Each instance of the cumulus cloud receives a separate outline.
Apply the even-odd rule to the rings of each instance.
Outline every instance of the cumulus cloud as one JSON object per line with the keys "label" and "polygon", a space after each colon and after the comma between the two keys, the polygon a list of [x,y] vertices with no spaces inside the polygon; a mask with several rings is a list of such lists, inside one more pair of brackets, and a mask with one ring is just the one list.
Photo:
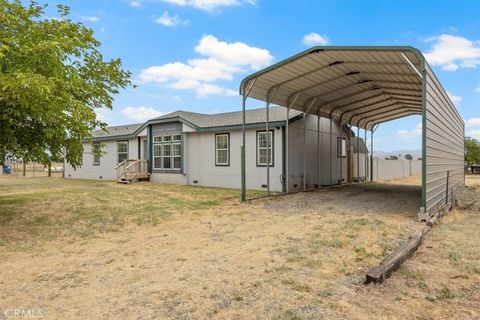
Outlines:
{"label": "cumulus cloud", "polygon": [[403,130],[405,129],[398,130],[398,134],[399,138],[407,142],[412,142],[416,139],[422,135],[422,123],[418,123],[413,129]]}
{"label": "cumulus cloud", "polygon": [[241,5],[245,3],[249,3],[255,5],[255,0],[246,0],[248,1],[242,0],[162,0],[165,2],[173,5],[182,6],[189,6],[198,9],[206,11],[213,11],[219,8],[224,7],[236,6]]}
{"label": "cumulus cloud", "polygon": [[234,91],[220,87],[212,82],[220,80],[232,80],[235,75],[239,73],[258,69],[271,63],[273,58],[267,50],[250,46],[240,42],[229,43],[220,41],[215,37],[211,35],[204,35],[194,50],[206,58],[195,59],[191,59],[186,62],[173,62],[158,66],[151,66],[141,71],[140,75],[140,79],[145,82],[154,82],[162,84],[175,89],[190,90],[195,90],[199,96],[205,96],[213,94],[220,95],[233,95]]}
{"label": "cumulus cloud", "polygon": [[445,34],[441,34],[443,35],[431,37],[426,39],[427,42],[433,42],[432,46],[429,51],[424,54],[428,62],[432,65],[436,65],[441,66],[442,69],[446,71],[456,71],[459,67],[468,68],[474,68],[480,64],[480,41],[473,41],[460,36]]}
{"label": "cumulus cloud", "polygon": [[480,129],[480,118],[478,117],[474,118],[470,118],[472,119],[463,120],[465,121],[465,126],[468,130],[468,128],[479,127]]}
{"label": "cumulus cloud", "polygon": [[142,122],[158,117],[164,114],[164,113],[150,107],[126,107],[121,110],[121,113],[124,117],[135,121]]}
{"label": "cumulus cloud", "polygon": [[475,138],[480,140],[480,120],[479,116],[474,118],[463,120],[465,121],[465,125],[466,131],[465,135],[469,137]]}
{"label": "cumulus cloud", "polygon": [[155,22],[162,25],[169,27],[175,27],[181,25],[185,25],[189,24],[190,20],[181,20],[178,15],[171,16],[167,11],[164,11],[162,15],[159,17],[155,19]]}
{"label": "cumulus cloud", "polygon": [[304,36],[302,42],[306,45],[310,46],[319,45],[328,45],[330,42],[328,38],[317,33],[309,33]]}
{"label": "cumulus cloud", "polygon": [[449,96],[452,101],[456,106],[460,105],[461,100],[462,102],[462,97],[455,95],[447,91],[448,96]]}

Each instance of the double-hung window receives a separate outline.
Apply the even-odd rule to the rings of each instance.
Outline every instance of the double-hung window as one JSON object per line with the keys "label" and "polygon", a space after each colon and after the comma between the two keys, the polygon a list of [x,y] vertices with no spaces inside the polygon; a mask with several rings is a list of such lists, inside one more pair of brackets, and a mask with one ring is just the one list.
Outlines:
{"label": "double-hung window", "polygon": [[100,150],[100,143],[98,142],[96,142],[92,144],[93,163],[93,165],[97,166],[100,165],[100,157],[101,159]]}
{"label": "double-hung window", "polygon": [[257,141],[257,166],[266,166],[268,161],[268,166],[273,166],[273,131],[269,131],[267,136],[267,131],[258,131],[256,139]]}
{"label": "double-hung window", "polygon": [[128,160],[128,141],[118,141],[117,144],[117,158],[118,163],[120,163],[126,160]]}
{"label": "double-hung window", "polygon": [[337,157],[346,157],[346,139],[344,138],[339,138],[341,137],[337,138]]}
{"label": "double-hung window", "polygon": [[229,154],[229,134],[227,133],[223,133],[219,134],[215,134],[215,165],[218,166],[229,166],[230,155]]}
{"label": "double-hung window", "polygon": [[164,134],[162,135],[158,135],[153,137],[153,169],[160,170],[180,170],[182,164],[181,145],[181,141],[182,137],[181,134]]}

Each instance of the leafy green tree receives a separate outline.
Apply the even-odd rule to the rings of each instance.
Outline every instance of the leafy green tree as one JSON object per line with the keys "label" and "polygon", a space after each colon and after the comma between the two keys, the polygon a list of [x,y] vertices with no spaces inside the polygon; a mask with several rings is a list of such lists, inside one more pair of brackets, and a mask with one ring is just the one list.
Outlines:
{"label": "leafy green tree", "polygon": [[410,154],[405,154],[404,158],[407,160],[413,160],[413,156]]}
{"label": "leafy green tree", "polygon": [[466,137],[464,142],[465,146],[465,161],[467,165],[480,164],[480,141],[470,137]]}
{"label": "leafy green tree", "polygon": [[122,70],[120,59],[105,61],[99,50],[100,42],[95,39],[92,30],[69,19],[70,11],[67,6],[57,5],[59,19],[44,19],[44,10],[46,6],[41,6],[34,2],[0,0],[0,163],[8,155],[28,161],[33,161],[48,164],[52,158],[63,158],[75,167],[80,164],[83,150],[82,140],[91,138],[91,131],[96,128],[103,128],[107,125],[97,119],[95,110],[102,107],[111,108],[113,100],[112,96],[130,84],[130,72]]}

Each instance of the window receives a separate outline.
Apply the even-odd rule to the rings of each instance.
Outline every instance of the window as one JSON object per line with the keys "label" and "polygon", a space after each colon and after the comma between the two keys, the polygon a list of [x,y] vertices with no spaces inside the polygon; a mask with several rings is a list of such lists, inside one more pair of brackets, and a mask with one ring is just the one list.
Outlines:
{"label": "window", "polygon": [[173,145],[172,143],[173,150],[172,155],[173,153],[173,169],[181,169],[181,144],[179,143],[174,143]]}
{"label": "window", "polygon": [[163,168],[164,169],[171,169],[171,144],[164,144],[162,147]]}
{"label": "window", "polygon": [[161,145],[159,144],[154,144],[153,147],[153,168],[156,169],[161,169]]}
{"label": "window", "polygon": [[128,160],[128,141],[118,141],[117,143],[117,147],[118,163],[120,163],[126,160]]}
{"label": "window", "polygon": [[257,131],[257,166],[267,166],[267,152],[268,154],[268,164],[273,167],[273,131],[268,131],[268,144],[267,141],[267,136],[266,131]]}
{"label": "window", "polygon": [[228,132],[223,134],[216,134],[215,137],[215,165],[218,166],[229,166],[229,136]]}
{"label": "window", "polygon": [[100,156],[101,158],[100,149],[100,143],[98,142],[94,143],[93,143],[92,147],[93,161],[93,165],[100,165]]}
{"label": "window", "polygon": [[342,138],[337,138],[337,157],[346,157],[346,139]]}
{"label": "window", "polygon": [[181,142],[180,142],[182,138],[181,134],[167,134],[165,135],[153,136],[153,169],[160,170],[180,170],[182,163],[181,146]]}

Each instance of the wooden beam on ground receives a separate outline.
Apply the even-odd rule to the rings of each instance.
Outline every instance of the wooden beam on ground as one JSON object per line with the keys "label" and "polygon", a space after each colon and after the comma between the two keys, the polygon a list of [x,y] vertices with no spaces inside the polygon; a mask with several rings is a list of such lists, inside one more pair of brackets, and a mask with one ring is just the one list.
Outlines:
{"label": "wooden beam on ground", "polygon": [[382,283],[396,270],[400,268],[401,264],[411,256],[416,251],[423,241],[425,235],[431,227],[427,226],[423,226],[415,232],[408,240],[407,242],[400,246],[392,253],[383,260],[378,267],[369,270],[366,276],[366,283]]}

